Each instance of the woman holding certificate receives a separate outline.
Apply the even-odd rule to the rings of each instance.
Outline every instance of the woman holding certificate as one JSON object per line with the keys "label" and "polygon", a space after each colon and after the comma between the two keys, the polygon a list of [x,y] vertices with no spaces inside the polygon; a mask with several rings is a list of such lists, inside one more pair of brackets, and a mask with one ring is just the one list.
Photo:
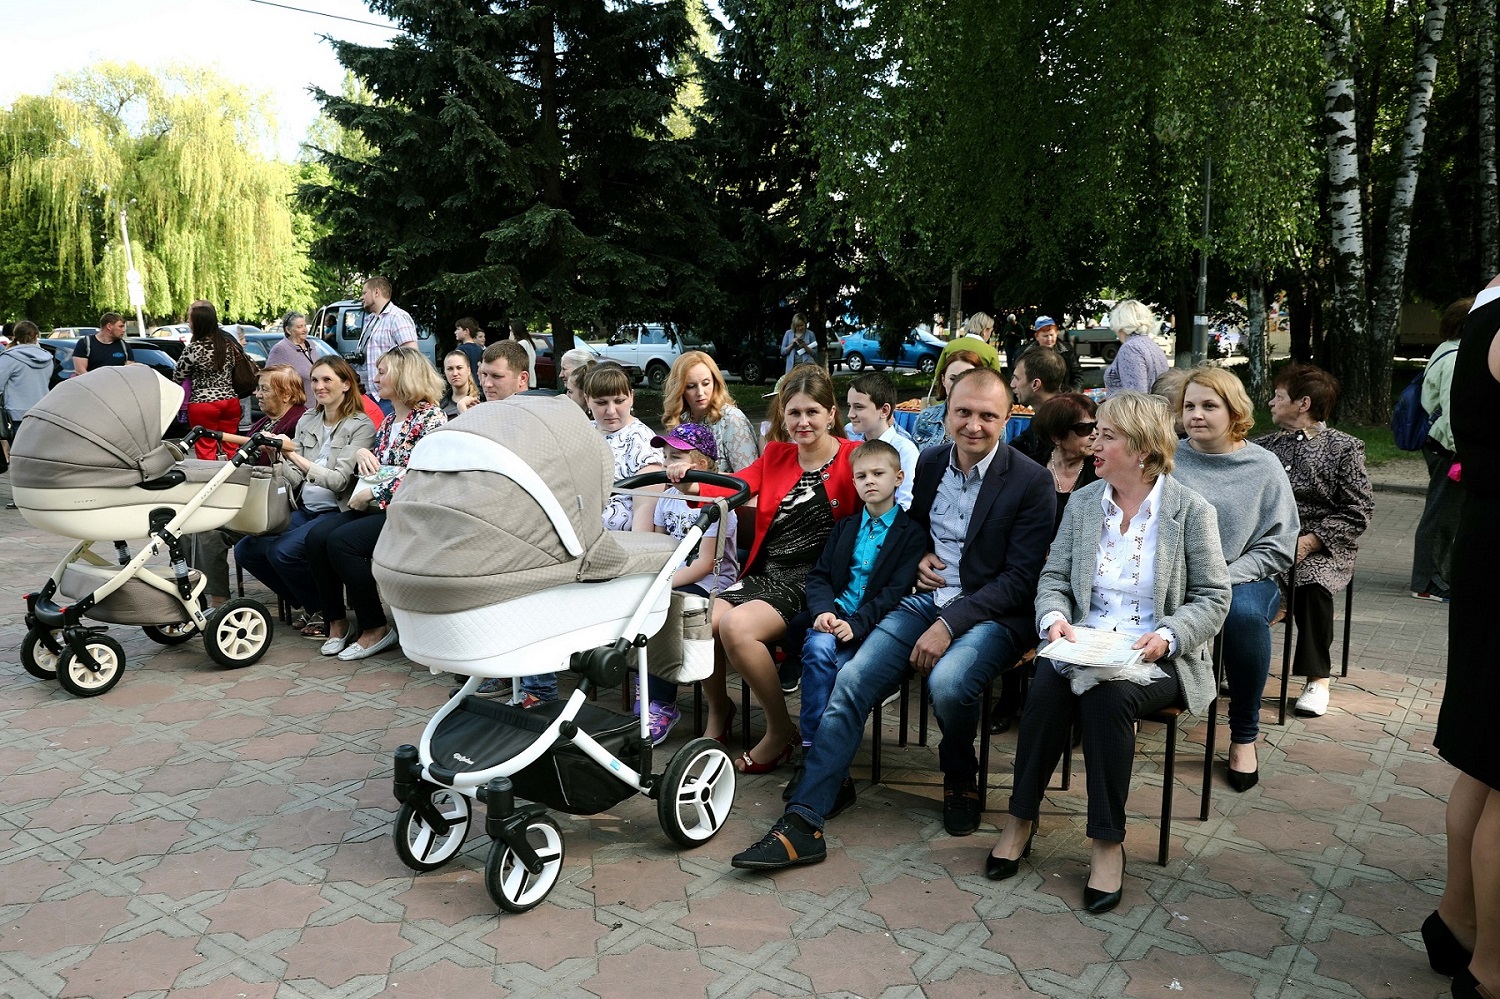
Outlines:
{"label": "woman holding certificate", "polygon": [[1075,707],[1080,715],[1087,781],[1090,875],[1084,893],[1085,908],[1094,914],[1111,910],[1120,902],[1124,871],[1125,804],[1134,753],[1134,719],[1176,703],[1200,714],[1215,695],[1209,646],[1228,613],[1231,591],[1213,506],[1171,478],[1177,439],[1165,401],[1129,390],[1111,395],[1098,409],[1093,461],[1100,480],[1078,490],[1067,507],[1038,586],[1036,612],[1039,635],[1048,642],[1075,642],[1075,628],[1088,628],[1096,639],[1117,632],[1116,642],[1166,674],[1143,684],[1126,679],[1104,679],[1078,694],[1054,661],[1040,656],[1021,720],[1008,822],[986,863],[986,877],[998,881],[1014,876],[1034,837],[1044,790],[1068,742]]}

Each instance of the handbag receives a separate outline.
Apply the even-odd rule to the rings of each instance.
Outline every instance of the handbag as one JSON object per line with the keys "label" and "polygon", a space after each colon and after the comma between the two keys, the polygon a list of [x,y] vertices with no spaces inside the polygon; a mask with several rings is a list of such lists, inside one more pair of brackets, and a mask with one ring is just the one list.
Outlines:
{"label": "handbag", "polygon": [[7,441],[14,441],[15,429],[15,423],[10,416],[5,404],[4,394],[0,392],[0,439]]}
{"label": "handbag", "polygon": [[251,479],[245,500],[236,516],[225,527],[251,535],[276,535],[288,530],[293,506],[292,493],[287,483],[282,462],[278,459],[268,466],[251,466]]}
{"label": "handbag", "polygon": [[226,336],[226,340],[234,354],[233,366],[231,374],[231,383],[236,396],[241,398],[252,395],[258,386],[259,368],[248,356],[236,339]]}

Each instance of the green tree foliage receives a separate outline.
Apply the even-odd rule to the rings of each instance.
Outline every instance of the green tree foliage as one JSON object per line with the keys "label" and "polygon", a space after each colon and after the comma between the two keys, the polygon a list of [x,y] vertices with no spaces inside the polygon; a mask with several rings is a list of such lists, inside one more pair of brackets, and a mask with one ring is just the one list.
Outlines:
{"label": "green tree foliage", "polygon": [[158,76],[133,65],[104,64],[60,81],[51,95],[22,97],[0,115],[0,245],[0,310],[28,313],[44,321],[80,321],[102,309],[126,306],[125,265],[117,215],[121,207],[129,209],[133,255],[145,282],[148,315],[180,315],[192,299],[207,298],[224,308],[226,317],[260,317],[289,306],[309,306],[312,289],[296,239],[291,200],[295,170],[260,155],[270,127],[263,101],[206,70],[185,69]]}
{"label": "green tree foliage", "polygon": [[550,320],[562,351],[571,345],[571,330],[632,318],[673,317],[686,302],[711,293],[701,266],[717,252],[709,223],[691,184],[687,148],[668,129],[683,79],[673,71],[685,54],[691,28],[682,1],[585,4],[547,0],[372,0],[372,6],[404,29],[388,49],[334,42],[339,59],[369,87],[373,103],[319,93],[326,114],[374,150],[367,160],[326,148],[318,153],[331,181],[304,187],[303,196],[329,230],[317,253],[393,277],[400,300],[433,318],[460,310]]}

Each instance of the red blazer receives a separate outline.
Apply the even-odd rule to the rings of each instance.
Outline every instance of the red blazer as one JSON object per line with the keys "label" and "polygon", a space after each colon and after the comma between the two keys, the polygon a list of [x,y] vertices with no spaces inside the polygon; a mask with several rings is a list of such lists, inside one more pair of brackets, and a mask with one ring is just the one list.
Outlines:
{"label": "red blazer", "polygon": [[[765,538],[780,503],[804,472],[798,461],[798,445],[785,442],[767,442],[762,456],[749,466],[731,474],[746,481],[756,502],[754,540],[741,575],[748,572],[755,564]],[[826,490],[835,520],[862,512],[862,504],[854,485],[848,456],[860,443],[840,438],[838,453],[824,477]]]}

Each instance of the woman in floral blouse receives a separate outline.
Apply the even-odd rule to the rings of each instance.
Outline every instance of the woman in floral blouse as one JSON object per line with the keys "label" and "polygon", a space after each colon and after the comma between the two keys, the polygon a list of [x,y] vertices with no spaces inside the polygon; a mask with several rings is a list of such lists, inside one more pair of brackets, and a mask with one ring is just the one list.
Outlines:
{"label": "woman in floral blouse", "polygon": [[1350,585],[1359,538],[1369,526],[1374,506],[1372,487],[1365,465],[1364,443],[1356,437],[1324,426],[1339,396],[1337,380],[1313,365],[1293,364],[1278,374],[1269,408],[1279,430],[1254,442],[1278,456],[1291,482],[1299,513],[1300,530],[1294,567],[1295,587],[1292,608],[1297,637],[1294,669],[1308,680],[1296,703],[1296,713],[1307,718],[1324,715],[1329,698],[1333,628],[1333,593]]}
{"label": "woman in floral blouse", "polygon": [[[228,433],[238,432],[241,416],[241,404],[231,382],[239,345],[220,329],[214,304],[200,299],[191,304],[189,311],[190,341],[177,363],[173,378],[179,385],[191,381],[187,410],[188,421],[191,425]],[[213,461],[221,444],[213,438],[201,438],[195,445],[195,457]],[[225,443],[222,450],[231,458],[237,450],[237,445]]]}
{"label": "woman in floral blouse", "polygon": [[713,358],[703,351],[686,351],[674,363],[664,389],[663,428],[668,431],[687,421],[709,427],[718,448],[717,471],[730,474],[753,463],[761,454],[761,441],[749,419],[735,404],[721,372]]}
{"label": "woman in floral blouse", "polygon": [[[444,388],[441,377],[417,350],[400,347],[383,355],[377,363],[376,388],[381,398],[392,401],[394,411],[384,418],[376,434],[374,449],[359,449],[355,464],[360,477],[346,511],[321,518],[307,536],[307,558],[317,586],[328,636],[320,652],[348,661],[369,657],[394,646],[398,636],[385,617],[370,564],[386,512],[417,442],[447,421],[438,404]],[[351,643],[345,603],[345,591],[362,631]]]}

